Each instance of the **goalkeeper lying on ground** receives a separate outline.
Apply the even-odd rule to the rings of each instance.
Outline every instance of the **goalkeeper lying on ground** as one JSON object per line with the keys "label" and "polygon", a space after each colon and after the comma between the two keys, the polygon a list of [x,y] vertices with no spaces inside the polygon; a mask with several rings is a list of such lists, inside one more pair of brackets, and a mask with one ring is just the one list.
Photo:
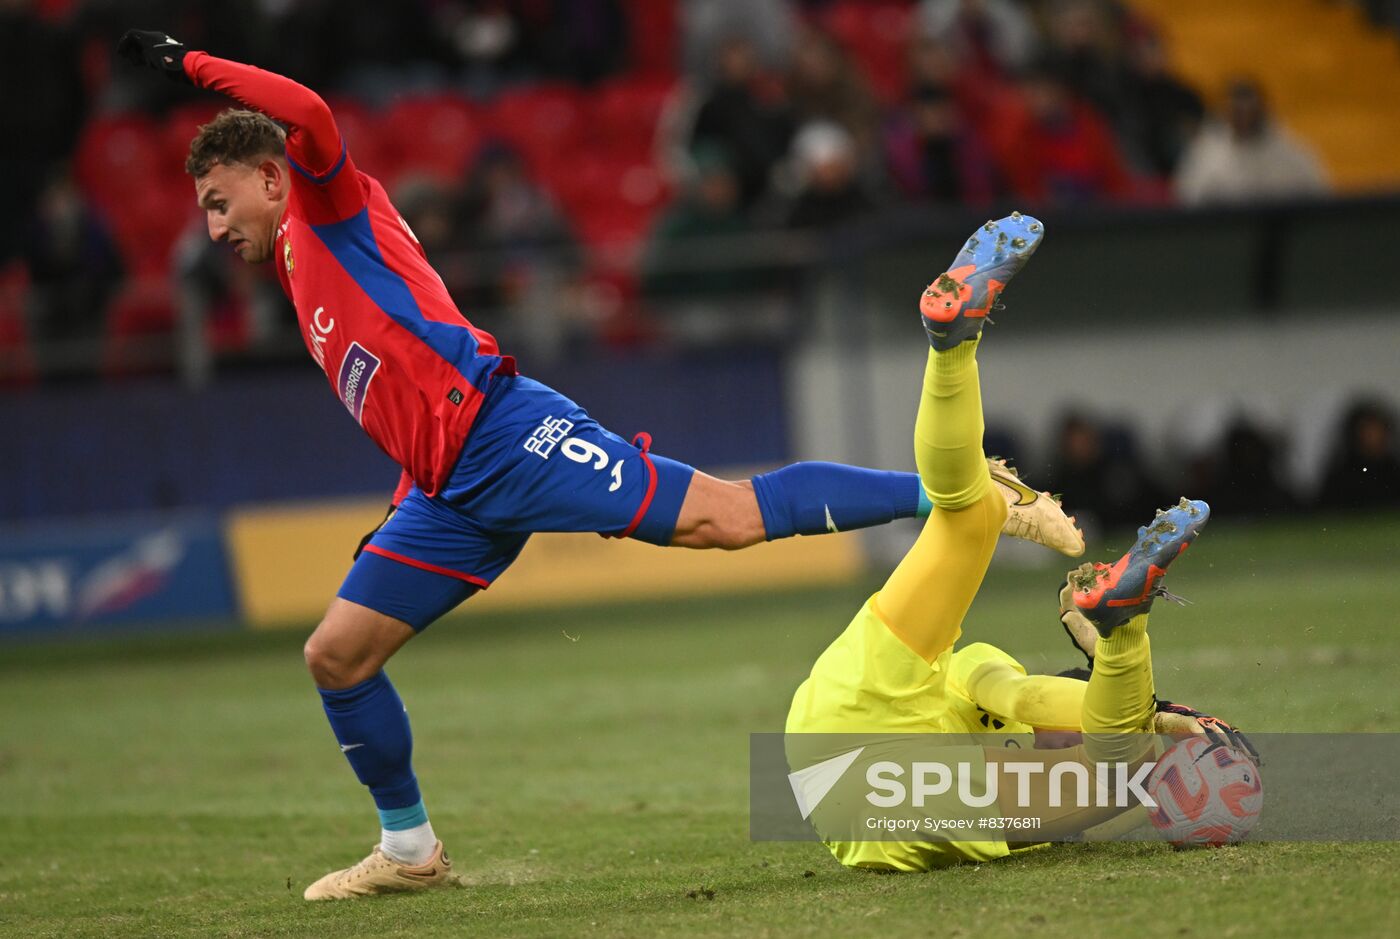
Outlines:
{"label": "goalkeeper lying on ground", "polygon": [[[1185,708],[1160,707],[1155,697],[1147,631],[1148,612],[1166,568],[1191,542],[1209,517],[1206,503],[1183,500],[1140,531],[1136,545],[1114,565],[1086,564],[1071,572],[1061,593],[1061,621],[1093,666],[1087,681],[1061,676],[1029,676],[1011,655],[982,642],[954,651],[961,624],[980,586],[1008,512],[981,449],[983,425],[977,359],[982,324],[1005,286],[1035,251],[1045,232],[1037,220],[1015,213],[974,233],[948,270],[924,292],[920,306],[931,345],[915,431],[916,460],[923,486],[936,507],[915,544],[887,581],[821,656],[794,696],[786,726],[791,766],[811,766],[816,760],[794,758],[806,734],[1026,734],[1058,730],[1082,735],[1079,745],[1034,751],[1051,767],[1059,762],[1140,764],[1153,754],[1154,733],[1223,732],[1236,738],[1229,726]],[[1018,804],[1018,781],[1004,766],[1026,758],[1025,750],[978,745],[957,748],[957,761],[973,756],[976,775],[997,772],[998,801],[972,814],[1036,820],[1035,842],[1059,840],[1111,821],[1123,808],[1077,807],[1074,799],[1052,798],[1049,771],[1031,778],[1028,806]],[[966,841],[951,833],[942,841],[862,841],[855,825],[824,823],[820,812],[811,819],[838,860],[851,867],[913,871],[1002,857],[1019,847],[1015,841]]]}

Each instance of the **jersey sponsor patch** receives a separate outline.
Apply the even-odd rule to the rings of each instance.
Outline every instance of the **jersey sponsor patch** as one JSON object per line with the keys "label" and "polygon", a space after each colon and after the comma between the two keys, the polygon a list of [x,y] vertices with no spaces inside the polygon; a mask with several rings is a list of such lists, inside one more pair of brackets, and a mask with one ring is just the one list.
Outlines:
{"label": "jersey sponsor patch", "polygon": [[574,428],[574,423],[564,418],[549,417],[538,426],[524,444],[524,450],[547,460],[555,448]]}
{"label": "jersey sponsor patch", "polygon": [[368,394],[370,384],[382,361],[356,342],[352,342],[343,359],[339,372],[337,386],[342,402],[357,422],[361,424],[365,400]]}

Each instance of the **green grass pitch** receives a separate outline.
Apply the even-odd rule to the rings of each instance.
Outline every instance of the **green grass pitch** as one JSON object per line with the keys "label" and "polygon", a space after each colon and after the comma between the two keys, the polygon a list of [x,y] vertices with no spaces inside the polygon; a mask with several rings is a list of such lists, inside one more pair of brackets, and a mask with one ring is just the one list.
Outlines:
{"label": "green grass pitch", "polygon": [[[1259,844],[1179,853],[1158,844],[1062,845],[1015,860],[928,875],[872,876],[844,872],[819,845],[752,843],[747,836],[747,733],[780,729],[791,693],[817,654],[864,599],[874,581],[817,591],[446,620],[410,645],[389,668],[413,715],[417,768],[432,817],[468,885],[463,889],[339,904],[305,904],[299,893],[312,878],[362,857],[378,835],[371,805],[336,749],[298,652],[303,632],[0,647],[0,936],[140,936],[907,936],[1392,936],[1400,922],[1400,844]],[[1399,517],[1247,528],[1218,522],[1172,573],[1171,586],[1195,605],[1160,605],[1152,625],[1159,692],[1260,730],[1400,731]],[[965,627],[965,636],[1000,643],[1033,669],[1056,670],[1076,662],[1052,615],[1057,569],[992,572]],[[1117,537],[1098,556],[1127,545]]]}

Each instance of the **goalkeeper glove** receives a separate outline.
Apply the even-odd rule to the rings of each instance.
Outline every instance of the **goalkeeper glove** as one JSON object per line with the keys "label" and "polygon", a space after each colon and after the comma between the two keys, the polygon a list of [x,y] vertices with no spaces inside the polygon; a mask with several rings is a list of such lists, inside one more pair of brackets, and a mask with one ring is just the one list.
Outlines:
{"label": "goalkeeper glove", "polygon": [[1058,595],[1059,613],[1059,621],[1070,640],[1079,652],[1085,656],[1088,668],[1092,671],[1099,633],[1096,628],[1078,609],[1073,600],[1074,588],[1067,577],[1062,584]]}
{"label": "goalkeeper glove", "polygon": [[374,536],[390,518],[392,518],[398,507],[396,504],[391,504],[384,518],[377,526],[362,537],[352,557],[352,560],[358,560],[365,548]]}
{"label": "goalkeeper glove", "polygon": [[185,46],[164,32],[132,29],[127,31],[118,43],[116,51],[119,56],[134,65],[148,67],[160,72],[173,81],[193,84],[184,69],[183,60],[188,51]]}
{"label": "goalkeeper glove", "polygon": [[1187,706],[1167,701],[1157,700],[1154,722],[1154,731],[1159,734],[1178,738],[1199,734],[1206,736],[1212,743],[1228,747],[1248,755],[1257,766],[1263,765],[1258,751],[1247,736],[1225,721]]}

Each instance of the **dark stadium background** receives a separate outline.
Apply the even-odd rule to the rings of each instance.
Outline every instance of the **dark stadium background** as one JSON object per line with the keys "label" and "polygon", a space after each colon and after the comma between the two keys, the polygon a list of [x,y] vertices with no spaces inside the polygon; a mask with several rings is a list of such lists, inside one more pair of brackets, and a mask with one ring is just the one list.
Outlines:
{"label": "dark stadium background", "polygon": [[[569,394],[617,433],[651,432],[657,451],[733,477],[803,458],[912,470],[910,436],[926,345],[914,301],[976,224],[1019,208],[1045,220],[1047,242],[1010,290],[980,357],[990,452],[1012,457],[1037,487],[1063,492],[1097,559],[1116,556],[1154,507],[1185,494],[1212,502],[1212,527],[1172,573],[1172,590],[1196,602],[1153,611],[1157,690],[1259,732],[1395,732],[1400,472],[1395,423],[1400,401],[1400,2],[1366,0],[0,0],[0,720],[0,936],[789,936],[872,935],[1392,936],[1400,914],[1395,845],[1257,842],[1205,853],[1148,844],[1060,845],[1005,863],[917,877],[861,877],[839,869],[820,846],[749,839],[749,733],[781,729],[793,687],[916,534],[914,523],[725,552],[684,552],[582,535],[536,535],[509,574],[394,658],[392,673],[412,714],[424,795],[468,889],[358,904],[304,904],[306,883],[363,851],[375,832],[369,803],[328,734],[299,652],[368,529],[380,519],[399,473],[353,423],[308,355],[270,268],[252,269],[208,238],[182,165],[189,138],[225,102],[115,61],[114,43],[126,28],[163,28],[190,46],[290,74],[328,99],[360,167],[382,179],[464,311],[535,376]],[[1065,559],[1007,539],[965,624],[965,641],[992,641],[1042,673],[1080,664],[1050,615]]]}
{"label": "dark stadium background", "polygon": [[[0,583],[0,634],[92,622],[239,613],[239,579],[213,574],[228,602],[143,608],[132,599],[190,575],[178,560],[205,541],[217,564],[225,512],[242,507],[388,494],[397,472],[344,416],[312,366],[269,266],[252,270],[207,238],[181,163],[190,136],[226,102],[115,62],[113,40],[129,25],[163,26],[190,46],[290,74],[330,100],[359,167],[383,180],[467,316],[496,335],[528,373],[558,386],[619,432],[651,431],[659,451],[710,469],[759,467],[807,457],[904,468],[918,346],[911,300],[973,224],[1016,207],[1044,217],[1053,238],[995,332],[1006,358],[988,366],[988,450],[1013,457],[1038,484],[1062,493],[1093,536],[1185,491],[1213,502],[1220,518],[1377,509],[1400,501],[1394,417],[1400,390],[1397,278],[1383,234],[1400,220],[1400,124],[1388,104],[1400,90],[1395,3],[1170,4],[1164,0],[810,0],[502,0],[498,2],[8,2],[0,9],[0,91],[9,117],[0,214],[0,524],[15,526]],[[111,559],[127,572],[88,598],[52,599]],[[144,542],[169,513],[193,533],[162,555]],[[903,534],[874,533],[862,551],[876,561],[897,554]],[[70,557],[64,583],[33,566],[55,552]]]}

